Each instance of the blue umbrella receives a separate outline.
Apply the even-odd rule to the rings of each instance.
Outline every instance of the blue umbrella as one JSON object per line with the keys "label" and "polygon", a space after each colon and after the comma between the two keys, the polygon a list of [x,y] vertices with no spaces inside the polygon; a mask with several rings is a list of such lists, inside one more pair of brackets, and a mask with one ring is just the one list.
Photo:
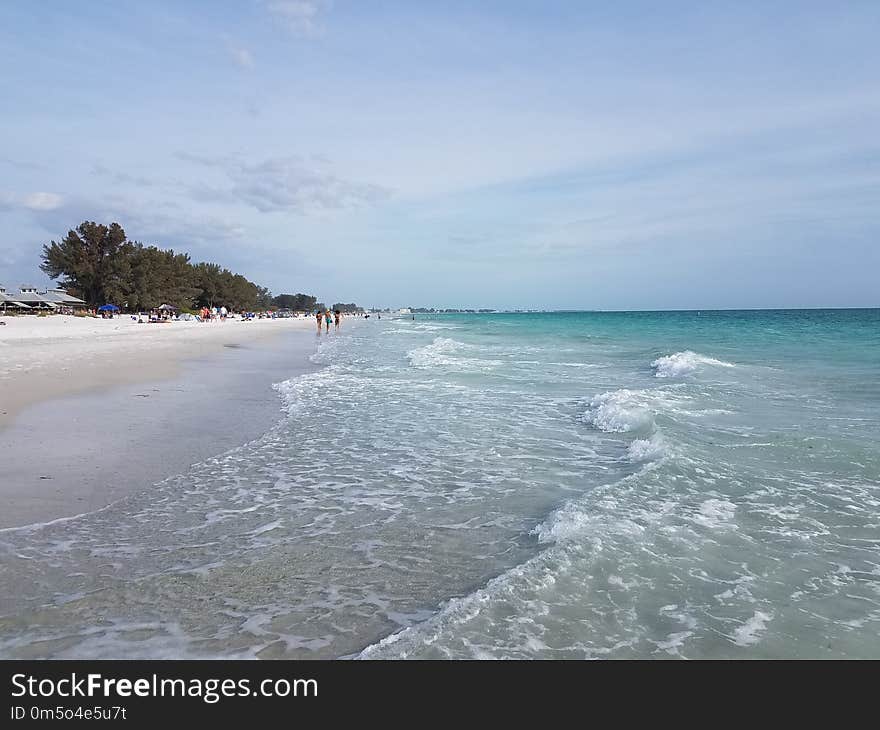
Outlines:
{"label": "blue umbrella", "polygon": [[119,307],[113,304],[106,304],[99,307],[97,311],[119,311],[120,309]]}

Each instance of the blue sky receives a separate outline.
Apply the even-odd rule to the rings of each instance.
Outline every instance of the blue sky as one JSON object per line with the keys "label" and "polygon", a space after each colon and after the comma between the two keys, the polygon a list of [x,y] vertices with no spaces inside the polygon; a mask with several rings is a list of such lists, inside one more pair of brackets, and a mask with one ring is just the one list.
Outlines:
{"label": "blue sky", "polygon": [[410,2],[331,0],[242,0],[238,2],[8,1],[0,4],[0,99],[0,283],[47,283],[37,269],[40,246],[86,219],[121,222],[131,239],[190,252],[195,260],[217,261],[279,292],[309,291],[328,301],[355,301],[363,305],[630,309],[634,308],[880,306],[880,2],[737,2]]}

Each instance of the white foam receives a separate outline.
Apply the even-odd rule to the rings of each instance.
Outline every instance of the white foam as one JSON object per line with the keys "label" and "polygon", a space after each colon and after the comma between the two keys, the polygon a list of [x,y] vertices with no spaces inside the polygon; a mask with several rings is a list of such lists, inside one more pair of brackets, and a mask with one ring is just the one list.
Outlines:
{"label": "white foam", "polygon": [[655,376],[660,378],[679,377],[695,372],[701,365],[706,365],[729,368],[735,367],[734,364],[726,362],[690,351],[683,351],[656,359],[651,364],[656,371]]}
{"label": "white foam", "polygon": [[695,634],[691,631],[673,632],[667,636],[666,640],[662,641],[654,642],[659,651],[664,651],[672,655],[679,656],[680,654],[679,650],[685,645],[687,639]]}
{"label": "white foam", "polygon": [[414,325],[415,330],[428,331],[453,330],[460,329],[460,327],[454,325],[433,323],[430,324],[424,323]]}
{"label": "white foam", "polygon": [[408,351],[407,355],[412,365],[419,367],[428,367],[449,362],[448,355],[460,350],[465,344],[449,338],[441,337],[436,337],[431,344]]}
{"label": "white foam", "polygon": [[[620,505],[613,492],[622,490],[656,467],[660,462],[655,461],[646,464],[636,472],[620,480],[613,485],[613,491],[597,502],[592,499],[570,501],[555,511],[543,522],[533,528],[530,533],[536,537],[540,543],[556,543],[570,540],[581,542],[586,536],[602,540],[602,536],[614,535],[619,536],[624,535],[637,538],[645,533],[645,526],[663,518],[664,506],[658,511],[647,508],[636,510],[620,510]],[[630,517],[638,517],[638,522]]]}
{"label": "white foam", "polygon": [[591,536],[600,536],[609,532],[618,536],[626,535],[636,539],[644,533],[644,526],[628,518],[610,518],[601,512],[595,514],[590,512],[587,507],[576,503],[569,503],[555,512],[543,523],[532,529],[531,534],[535,535],[540,543],[556,543],[568,541],[579,541]]}
{"label": "white foam", "polygon": [[627,458],[631,461],[636,463],[661,458],[666,452],[666,448],[662,438],[659,434],[654,434],[648,439],[637,439],[630,443],[627,453]]}
{"label": "white foam", "polygon": [[759,634],[765,630],[767,624],[773,617],[773,615],[756,610],[753,616],[742,625],[735,630],[733,638],[734,643],[740,646],[748,646],[753,645],[759,642],[760,638]]}
{"label": "white foam", "polygon": [[592,425],[602,431],[612,433],[625,433],[635,431],[652,429],[654,423],[652,413],[644,399],[643,392],[623,389],[615,391],[608,392],[595,396],[591,401],[589,406],[590,410],[585,414],[585,420]]}
{"label": "white foam", "polygon": [[279,519],[266,524],[260,526],[252,530],[247,534],[254,536],[260,535],[267,532],[280,528],[283,524],[283,520]]}
{"label": "white foam", "polygon": [[430,369],[440,367],[444,367],[462,371],[488,371],[501,364],[498,360],[460,356],[455,354],[465,350],[475,350],[473,346],[445,337],[436,337],[431,344],[409,350],[407,356],[414,367]]}
{"label": "white foam", "polygon": [[729,501],[721,499],[708,499],[701,503],[697,513],[694,518],[696,522],[710,528],[718,528],[729,524],[734,518],[736,510],[736,505]]}
{"label": "white foam", "polygon": [[[462,626],[475,619],[500,596],[510,597],[524,584],[528,585],[530,590],[538,593],[551,587],[557,582],[558,575],[570,568],[570,561],[561,554],[550,557],[549,552],[544,552],[527,561],[512,568],[492,579],[481,588],[467,595],[446,601],[439,611],[426,620],[389,635],[368,646],[357,655],[356,659],[371,659],[387,657],[406,658],[413,652],[430,645],[436,645],[443,633],[458,626]],[[497,658],[494,654],[469,644],[469,648],[475,658]]]}

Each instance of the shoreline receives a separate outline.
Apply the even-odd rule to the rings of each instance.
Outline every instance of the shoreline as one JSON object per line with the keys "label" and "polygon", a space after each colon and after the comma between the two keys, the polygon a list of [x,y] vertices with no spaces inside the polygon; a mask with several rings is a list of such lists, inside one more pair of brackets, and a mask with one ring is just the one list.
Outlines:
{"label": "shoreline", "polygon": [[[6,375],[0,383],[4,415],[0,416],[0,446],[4,453],[4,477],[0,495],[6,507],[0,515],[0,530],[19,528],[90,513],[186,470],[194,464],[259,438],[281,417],[281,404],[272,384],[319,368],[308,359],[314,348],[314,335],[303,320],[268,320],[253,328],[234,322],[202,326],[218,333],[156,345],[152,338],[126,337],[124,347],[114,341],[101,346],[108,365],[120,371],[104,378],[99,367],[91,368],[100,377],[60,377],[44,365]],[[61,354],[72,349],[56,340],[45,346]],[[33,341],[18,343],[18,356],[34,351]],[[82,365],[82,359],[76,357],[65,363],[66,373]],[[119,366],[134,355],[139,359],[133,366]],[[17,393],[17,400],[6,400],[9,393]]]}

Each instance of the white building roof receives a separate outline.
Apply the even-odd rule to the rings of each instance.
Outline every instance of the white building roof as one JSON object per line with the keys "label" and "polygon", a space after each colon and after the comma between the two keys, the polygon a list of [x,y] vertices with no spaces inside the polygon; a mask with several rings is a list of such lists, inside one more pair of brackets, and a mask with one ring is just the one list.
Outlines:
{"label": "white building roof", "polygon": [[69,294],[63,290],[55,289],[38,294],[47,301],[67,305],[85,305],[85,301]]}
{"label": "white building roof", "polygon": [[29,309],[30,307],[0,291],[0,305],[4,305]]}

